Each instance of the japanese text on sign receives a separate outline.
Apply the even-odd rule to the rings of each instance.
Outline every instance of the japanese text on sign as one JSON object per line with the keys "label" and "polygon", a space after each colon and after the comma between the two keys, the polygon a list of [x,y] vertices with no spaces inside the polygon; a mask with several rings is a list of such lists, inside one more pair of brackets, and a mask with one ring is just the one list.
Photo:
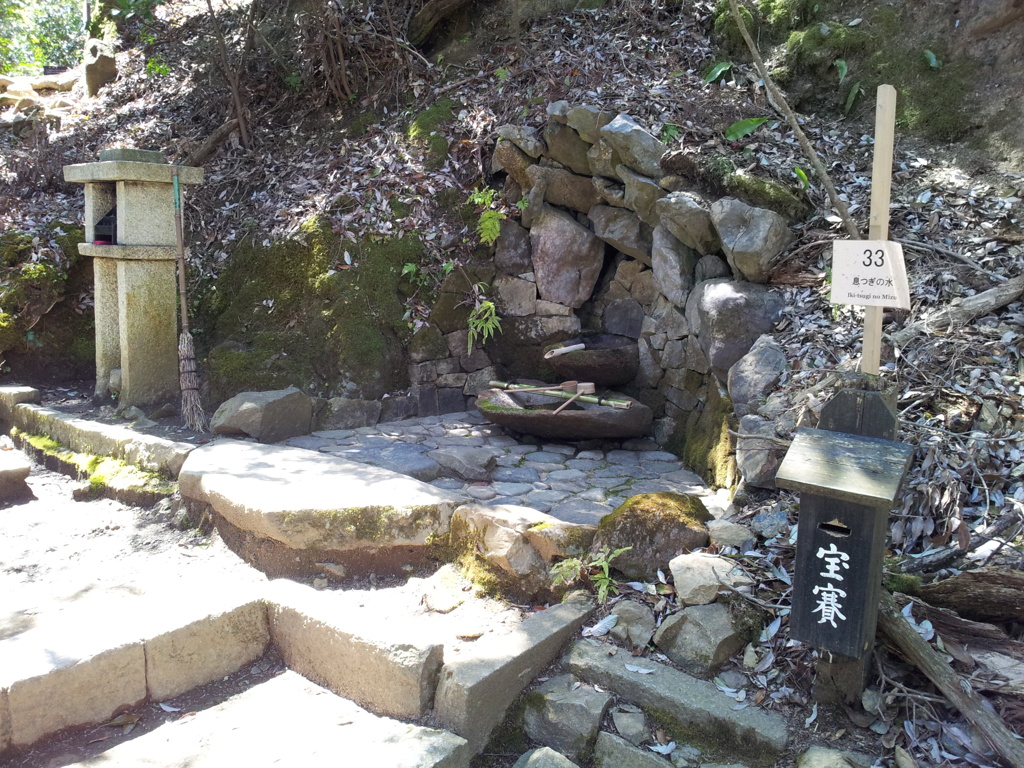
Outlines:
{"label": "japanese text on sign", "polygon": [[902,247],[897,242],[865,240],[861,241],[835,241],[833,245],[831,303],[865,306],[877,306],[910,309],[910,298]]}
{"label": "japanese text on sign", "polygon": [[[842,612],[841,600],[848,594],[833,583],[828,583],[823,586],[815,586],[812,591],[817,597],[816,607],[813,612],[820,614],[819,624],[828,622],[833,628],[837,628],[837,620],[845,621],[846,617]],[[835,544],[831,544],[829,548],[820,547],[816,555],[818,559],[824,561],[825,569],[818,574],[822,578],[839,582],[845,581],[841,570],[848,570],[850,558],[848,554],[839,550]]]}

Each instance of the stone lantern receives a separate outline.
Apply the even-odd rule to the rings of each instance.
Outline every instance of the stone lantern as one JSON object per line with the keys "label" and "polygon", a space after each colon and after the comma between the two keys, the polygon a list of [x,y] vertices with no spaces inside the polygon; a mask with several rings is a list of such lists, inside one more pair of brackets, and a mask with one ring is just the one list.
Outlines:
{"label": "stone lantern", "polygon": [[[64,166],[65,181],[85,184],[85,243],[79,244],[79,254],[94,258],[97,397],[102,398],[114,389],[123,405],[148,405],[176,398],[180,392],[178,384],[176,246],[172,168],[159,152],[123,148],[100,151],[99,162]],[[179,167],[179,180],[182,185],[203,183],[203,168]]]}

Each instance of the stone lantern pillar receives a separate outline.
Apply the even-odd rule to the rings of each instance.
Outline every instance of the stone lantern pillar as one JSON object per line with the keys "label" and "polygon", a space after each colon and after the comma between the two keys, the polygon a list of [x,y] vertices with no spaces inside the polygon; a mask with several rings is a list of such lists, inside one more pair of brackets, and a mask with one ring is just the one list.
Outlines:
{"label": "stone lantern pillar", "polygon": [[[79,244],[79,254],[94,258],[97,380],[95,394],[105,398],[112,381],[119,379],[119,402],[125,405],[148,405],[176,398],[180,392],[178,384],[176,246],[172,169],[159,152],[131,149],[110,149],[99,153],[99,162],[64,166],[65,181],[85,184],[85,243]],[[181,185],[200,184],[203,180],[203,168],[179,167],[179,178]],[[113,223],[108,214],[116,215],[116,232],[97,235],[97,224]]]}

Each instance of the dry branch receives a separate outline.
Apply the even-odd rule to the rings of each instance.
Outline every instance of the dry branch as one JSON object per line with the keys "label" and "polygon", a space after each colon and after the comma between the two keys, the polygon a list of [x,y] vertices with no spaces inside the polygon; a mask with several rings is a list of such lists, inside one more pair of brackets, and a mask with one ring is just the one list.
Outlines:
{"label": "dry branch", "polygon": [[894,598],[898,607],[902,608],[909,602],[913,602],[915,606],[914,611],[917,618],[930,621],[937,635],[939,634],[948,651],[953,643],[968,648],[970,652],[995,652],[1024,660],[1024,643],[1013,639],[1006,631],[993,624],[965,619],[952,610],[931,605],[918,599],[895,593]]}
{"label": "dry branch", "polygon": [[240,78],[237,70],[231,67],[226,40],[221,26],[217,20],[212,4],[212,0],[206,0],[210,20],[218,45],[220,59],[218,65],[229,86],[242,145],[247,149],[251,149],[251,142],[246,114],[241,94]]}
{"label": "dry branch", "polygon": [[901,565],[901,570],[905,573],[933,572],[952,563],[1013,526],[1021,519],[1016,511],[1010,511],[999,517],[988,526],[983,533],[972,535],[967,548],[952,547],[925,554],[921,556],[905,560]]}
{"label": "dry branch", "polygon": [[232,132],[238,128],[239,123],[238,119],[231,119],[220,126],[198,147],[181,161],[183,166],[199,166],[223,143]]}
{"label": "dry branch", "polygon": [[947,306],[927,318],[913,322],[902,329],[889,335],[894,346],[902,347],[919,334],[930,332],[939,332],[962,325],[1007,305],[1018,299],[1024,292],[1024,277],[1017,277],[981,293],[964,299],[960,304]]}
{"label": "dry branch", "polygon": [[1024,621],[1024,573],[1000,568],[985,568],[975,571],[966,571],[945,580],[923,586],[920,591],[921,597],[934,605],[950,609],[965,617],[981,621],[1004,621],[1009,620]]}
{"label": "dry branch", "polygon": [[782,92],[771,78],[764,61],[742,18],[737,0],[728,0],[732,16],[750,51],[759,74],[773,103],[783,114],[798,140],[805,154],[814,168],[817,177],[825,188],[831,202],[841,219],[849,237],[855,240],[860,239],[860,233],[848,210],[846,204],[840,197],[825,167],[810,141],[800,126],[795,114],[788,104]]}
{"label": "dry branch", "polygon": [[953,670],[942,656],[927,643],[909,623],[900,611],[891,595],[883,591],[880,601],[878,619],[879,628],[893,643],[908,660],[930,679],[943,694],[980,732],[996,751],[1014,768],[1024,768],[1024,746],[989,707],[983,698],[973,689],[968,681]]}

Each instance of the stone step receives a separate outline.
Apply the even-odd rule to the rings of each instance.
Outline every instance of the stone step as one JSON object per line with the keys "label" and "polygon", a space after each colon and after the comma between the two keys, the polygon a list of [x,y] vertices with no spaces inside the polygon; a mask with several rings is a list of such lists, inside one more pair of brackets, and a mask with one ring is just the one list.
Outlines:
{"label": "stone step", "polygon": [[0,753],[10,746],[23,748],[63,728],[102,722],[119,710],[147,700],[164,700],[231,673],[263,654],[270,641],[266,604],[255,588],[248,585],[234,589],[176,592],[169,587],[161,594],[154,591],[141,596],[115,590],[101,595],[85,595],[81,604],[67,609],[62,614],[0,642]]}
{"label": "stone step", "polygon": [[[650,659],[636,659],[624,654],[608,655],[616,647],[591,639],[582,639],[573,645],[567,657],[568,667],[578,678],[613,692],[627,701],[675,722],[677,729],[673,736],[687,741],[710,753],[744,758],[752,766],[772,765],[786,748],[788,737],[786,721],[780,714],[752,706],[734,711],[735,701],[723,695],[714,684],[690,676]],[[654,671],[640,674],[626,669],[627,663]]]}
{"label": "stone step", "polygon": [[267,597],[272,640],[289,668],[321,683],[338,695],[352,699],[376,713],[409,719],[421,719],[430,709],[444,657],[444,645],[426,638],[400,616],[388,617],[380,612],[351,605],[344,594],[320,592],[288,580],[272,582]]}
{"label": "stone step", "polygon": [[32,464],[25,454],[18,450],[0,448],[0,502],[15,498],[28,492],[26,480],[30,473]]}
{"label": "stone step", "polygon": [[371,714],[352,702],[315,685],[293,671],[288,671],[197,714],[173,721],[139,737],[120,744],[94,758],[73,765],[68,768],[102,765],[107,768],[224,768],[231,765],[252,768],[363,766],[378,768],[467,768],[470,756],[465,740],[446,731],[412,725]]}
{"label": "stone step", "polygon": [[191,452],[178,476],[181,495],[192,502],[209,505],[228,526],[218,526],[229,545],[255,566],[275,577],[318,572],[315,561],[328,561],[341,565],[348,574],[364,572],[399,572],[404,565],[424,559],[426,541],[433,535],[446,532],[453,510],[466,498],[392,471],[302,449],[221,439]]}

